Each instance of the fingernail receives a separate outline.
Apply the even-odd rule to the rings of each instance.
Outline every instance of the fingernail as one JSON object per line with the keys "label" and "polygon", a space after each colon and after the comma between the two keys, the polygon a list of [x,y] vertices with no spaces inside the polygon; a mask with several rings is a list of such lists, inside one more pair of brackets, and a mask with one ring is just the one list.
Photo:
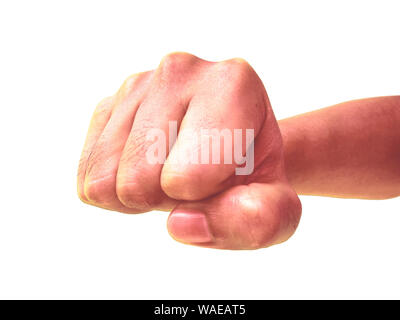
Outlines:
{"label": "fingernail", "polygon": [[172,237],[181,242],[197,244],[211,242],[213,238],[208,225],[206,217],[203,213],[194,213],[184,212],[178,211],[180,212],[173,212],[168,220],[168,229],[172,236]]}

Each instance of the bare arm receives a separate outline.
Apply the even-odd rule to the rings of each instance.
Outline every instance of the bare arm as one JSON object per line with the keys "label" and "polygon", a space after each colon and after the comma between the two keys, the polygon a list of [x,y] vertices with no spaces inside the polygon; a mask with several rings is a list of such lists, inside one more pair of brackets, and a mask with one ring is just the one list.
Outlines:
{"label": "bare arm", "polygon": [[279,123],[284,142],[285,164],[288,178],[298,194],[328,196],[349,198],[382,199],[395,197],[400,195],[400,96],[391,96],[365,99],[346,102],[330,107],[282,120]]}

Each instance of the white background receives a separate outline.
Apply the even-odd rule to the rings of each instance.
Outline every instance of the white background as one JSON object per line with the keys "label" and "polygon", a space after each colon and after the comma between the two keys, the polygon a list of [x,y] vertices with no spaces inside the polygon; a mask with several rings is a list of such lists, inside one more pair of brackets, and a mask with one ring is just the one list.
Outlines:
{"label": "white background", "polygon": [[179,244],[170,238],[165,227],[167,214],[156,212],[140,215],[123,215],[84,205],[76,196],[76,170],[90,116],[98,101],[115,92],[128,74],[155,68],[163,55],[172,51],[187,51],[210,61],[242,56],[251,63],[264,82],[277,117],[282,118],[351,99],[385,95],[398,95],[400,88],[400,6],[398,1],[157,1],[17,1],[5,0],[0,2],[1,203],[0,214],[0,298],[227,298],[400,298],[400,198],[382,201],[349,200],[302,196],[303,217],[296,234],[286,243],[267,249],[240,252],[203,249]]}

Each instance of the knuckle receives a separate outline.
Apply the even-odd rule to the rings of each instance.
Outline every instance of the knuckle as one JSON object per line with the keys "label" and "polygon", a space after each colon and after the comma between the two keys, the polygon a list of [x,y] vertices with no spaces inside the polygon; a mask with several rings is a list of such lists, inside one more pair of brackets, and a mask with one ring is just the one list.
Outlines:
{"label": "knuckle", "polygon": [[222,75],[221,79],[225,79],[228,85],[228,89],[236,90],[242,87],[248,87],[248,83],[251,83],[253,85],[258,82],[258,77],[253,69],[247,61],[241,58],[234,58],[229,60],[223,61],[218,63],[217,68],[221,71],[217,74]]}
{"label": "knuckle", "polygon": [[179,66],[188,62],[190,62],[197,58],[193,55],[185,52],[173,52],[164,56],[161,61],[160,65],[167,66],[165,67],[177,65]]}
{"label": "knuckle", "polygon": [[110,96],[101,100],[97,105],[94,111],[93,117],[96,119],[100,117],[107,116],[109,115],[110,111],[114,101],[114,96]]}
{"label": "knuckle", "polygon": [[115,176],[112,174],[98,178],[93,178],[89,176],[86,177],[84,185],[84,194],[88,201],[99,204],[106,204],[111,201],[114,197],[115,191]]}
{"label": "knuckle", "polygon": [[121,203],[129,207],[129,204],[131,204],[131,196],[134,190],[133,190],[132,186],[128,184],[124,184],[117,182],[116,189],[116,193],[118,198],[121,202]]}
{"label": "knuckle", "polygon": [[124,97],[130,94],[142,81],[144,79],[151,74],[151,71],[145,71],[147,72],[142,72],[133,74],[129,76],[126,78],[118,91],[117,95],[120,97]]}
{"label": "knuckle", "polygon": [[169,174],[165,174],[163,173],[162,172],[160,181],[162,190],[169,196],[173,198],[176,198],[177,194],[177,179],[173,179]]}
{"label": "knuckle", "polygon": [[131,182],[127,182],[119,183],[118,181],[116,188],[117,197],[124,206],[131,208],[138,208],[146,210],[152,206],[146,194],[141,191],[143,189],[136,183]]}
{"label": "knuckle", "polygon": [[118,91],[118,95],[120,96],[124,96],[128,94],[132,89],[135,84],[138,80],[139,77],[138,74],[135,74],[131,75],[125,79],[120,88]]}
{"label": "knuckle", "polygon": [[180,200],[191,201],[199,200],[199,193],[198,188],[201,182],[199,180],[196,176],[182,173],[167,172],[163,171],[161,177],[161,187],[164,192],[170,197],[174,199]]}
{"label": "knuckle", "polygon": [[250,65],[245,59],[237,57],[238,58],[234,58],[227,60],[226,61],[226,62],[230,67],[240,69],[249,69],[250,67]]}
{"label": "knuckle", "polygon": [[239,58],[232,59],[220,62],[216,66],[216,70],[215,74],[217,78],[216,82],[218,87],[222,87],[220,91],[228,105],[236,110],[241,110],[246,119],[250,115],[255,114],[260,115],[257,119],[258,122],[265,118],[266,106],[266,92],[261,80],[247,61]]}
{"label": "knuckle", "polygon": [[225,69],[229,71],[231,75],[237,75],[242,76],[246,74],[251,73],[252,69],[252,68],[249,63],[245,60],[241,58],[234,58],[221,62],[221,63]]}
{"label": "knuckle", "polygon": [[98,203],[102,203],[103,201],[103,192],[100,191],[103,189],[103,188],[101,184],[102,183],[89,181],[85,183],[85,187],[84,192],[87,199],[92,202]]}
{"label": "knuckle", "polygon": [[188,53],[182,52],[175,52],[167,54],[163,57],[158,68],[159,73],[164,77],[179,76],[191,66],[194,62],[198,60],[198,58]]}

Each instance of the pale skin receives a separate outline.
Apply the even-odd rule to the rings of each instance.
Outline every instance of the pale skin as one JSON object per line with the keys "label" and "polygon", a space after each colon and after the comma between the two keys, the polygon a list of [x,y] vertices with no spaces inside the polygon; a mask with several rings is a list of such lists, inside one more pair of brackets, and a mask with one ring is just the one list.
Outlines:
{"label": "pale skin", "polygon": [[[301,205],[297,194],[301,194],[370,199],[384,199],[400,196],[400,96],[382,97],[351,101],[277,122],[274,115],[262,82],[248,63],[240,58],[218,62],[209,62],[186,53],[173,53],[164,57],[157,69],[133,75],[127,79],[116,94],[103,100],[97,107],[92,118],[78,170],[78,195],[83,202],[106,209],[132,214],[158,210],[171,211],[167,224],[168,231],[174,239],[187,244],[220,249],[257,249],[280,243],[288,239],[295,231],[301,217]],[[168,137],[168,124],[170,120],[177,121],[180,133],[184,129],[198,130],[206,128],[253,129],[255,133],[254,172],[247,176],[235,175],[235,164],[198,164],[176,165],[173,160],[187,141],[179,139],[179,135],[164,164],[148,164],[145,154],[150,142],[146,140],[146,130],[153,128],[163,129]]]}

